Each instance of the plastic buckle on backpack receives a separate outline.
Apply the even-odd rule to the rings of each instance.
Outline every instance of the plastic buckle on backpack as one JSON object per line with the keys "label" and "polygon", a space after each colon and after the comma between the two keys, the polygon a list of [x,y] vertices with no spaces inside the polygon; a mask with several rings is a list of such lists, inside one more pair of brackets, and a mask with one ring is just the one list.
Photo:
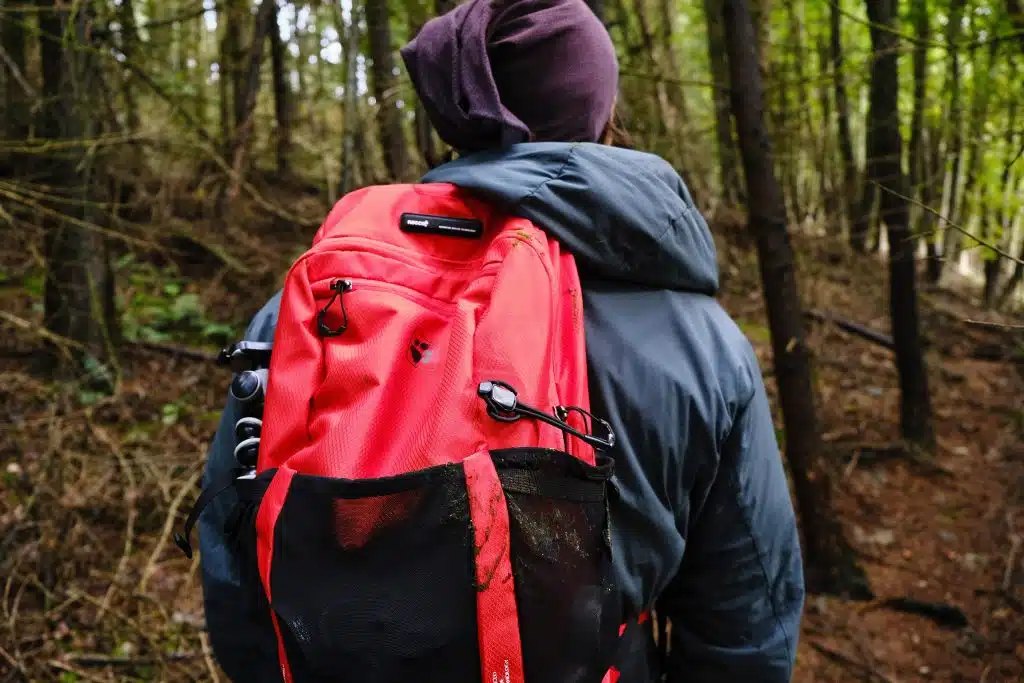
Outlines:
{"label": "plastic buckle on backpack", "polygon": [[487,414],[494,419],[502,422],[511,423],[520,419],[521,415],[516,410],[518,406],[518,397],[516,391],[509,385],[500,381],[485,381],[478,386],[478,394],[485,400],[487,407]]}

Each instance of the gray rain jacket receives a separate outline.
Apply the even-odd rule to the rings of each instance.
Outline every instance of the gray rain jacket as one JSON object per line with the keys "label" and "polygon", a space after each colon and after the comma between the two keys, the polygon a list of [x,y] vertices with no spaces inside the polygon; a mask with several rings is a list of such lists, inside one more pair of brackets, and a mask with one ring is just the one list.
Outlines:
{"label": "gray rain jacket", "polygon": [[[593,412],[609,420],[619,440],[613,452],[618,496],[611,501],[613,553],[617,577],[627,604],[637,610],[656,609],[661,618],[672,620],[670,655],[655,653],[649,632],[622,673],[621,683],[650,683],[662,670],[670,683],[785,683],[792,677],[805,591],[797,527],[760,368],[749,342],[714,298],[719,284],[713,240],[683,181],[665,161],[651,154],[586,143],[526,143],[464,157],[428,172],[422,182],[449,182],[473,191],[530,220],[560,241],[576,258],[583,285],[588,360]],[[230,490],[209,506],[199,524],[206,617],[214,652],[229,677],[238,682],[279,681],[274,635],[264,608],[258,606],[222,529],[233,503]],[[240,408],[230,397],[209,455],[203,484],[222,478],[233,466],[233,426]],[[253,318],[245,339],[272,341],[280,293]]]}

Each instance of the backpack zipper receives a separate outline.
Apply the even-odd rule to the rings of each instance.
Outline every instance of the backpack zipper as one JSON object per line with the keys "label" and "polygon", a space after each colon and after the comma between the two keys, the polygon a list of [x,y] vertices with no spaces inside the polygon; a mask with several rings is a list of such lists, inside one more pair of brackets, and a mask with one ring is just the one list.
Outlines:
{"label": "backpack zipper", "polygon": [[[344,293],[352,290],[353,286],[352,281],[345,279],[340,279],[332,282],[330,288],[334,293],[329,301],[319,312],[317,318],[318,330],[322,337],[334,337],[339,336],[347,330],[348,324],[347,312],[344,303]],[[330,307],[337,298],[343,318],[342,324],[338,327],[333,329],[325,323],[325,319]]]}

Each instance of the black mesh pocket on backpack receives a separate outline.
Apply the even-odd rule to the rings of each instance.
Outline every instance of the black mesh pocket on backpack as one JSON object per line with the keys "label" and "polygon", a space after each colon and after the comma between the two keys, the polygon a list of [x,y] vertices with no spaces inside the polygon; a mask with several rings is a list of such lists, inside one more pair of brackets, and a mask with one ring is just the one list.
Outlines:
{"label": "black mesh pocket on backpack", "polygon": [[564,452],[537,449],[513,449],[494,452],[494,462],[505,494],[510,518],[511,553],[525,672],[527,683],[599,683],[606,672],[617,643],[622,617],[619,594],[612,578],[607,519],[607,487],[611,472],[611,461],[600,460],[597,467],[590,466]]}
{"label": "black mesh pocket on backpack", "polygon": [[462,468],[454,464],[388,479],[353,481],[295,475],[275,528],[271,581],[272,606],[278,618],[295,683],[394,683],[411,680],[442,683],[480,680],[471,524],[465,478]]}

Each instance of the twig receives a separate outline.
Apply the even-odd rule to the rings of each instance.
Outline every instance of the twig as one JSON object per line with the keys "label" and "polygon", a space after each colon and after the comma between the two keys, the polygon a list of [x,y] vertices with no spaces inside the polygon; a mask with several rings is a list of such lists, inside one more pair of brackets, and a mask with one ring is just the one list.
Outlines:
{"label": "twig", "polygon": [[849,477],[856,468],[856,467],[859,462],[861,454],[861,450],[857,449],[854,454],[844,471],[843,476],[844,480],[849,478]]}
{"label": "twig", "polygon": [[53,668],[71,673],[83,680],[95,683],[108,683],[108,679],[98,678],[80,669],[59,661],[60,660],[49,660],[48,665]]}
{"label": "twig", "polygon": [[1024,265],[1024,260],[1016,257],[988,241],[981,238],[961,227],[938,211],[915,199],[902,194],[874,180],[869,180],[868,182],[883,190],[915,205],[940,219],[952,228],[983,246],[987,247],[997,254],[1017,264]]}
{"label": "twig", "polygon": [[999,329],[1018,330],[1024,330],[1024,325],[1019,325],[977,320],[970,319],[966,319],[963,321],[967,324],[982,327],[986,327]]}
{"label": "twig", "polygon": [[56,344],[61,347],[66,356],[70,357],[70,353],[67,350],[68,347],[82,349],[83,347],[79,342],[54,333],[41,326],[34,324],[29,321],[4,311],[0,311],[0,320],[4,320],[10,324],[33,333],[43,338]]}
{"label": "twig", "polygon": [[137,508],[133,502],[128,515],[128,520],[126,524],[125,539],[123,553],[99,608],[94,619],[94,625],[100,624],[110,604],[119,580],[125,569],[130,558],[134,536],[134,528],[138,514]]}
{"label": "twig", "polygon": [[171,504],[167,514],[161,536],[147,562],[139,586],[139,592],[144,594],[149,579],[155,570],[157,561],[167,544],[172,532],[176,519],[177,512],[183,502],[186,495],[193,491],[196,483],[202,475],[202,470],[198,467],[191,477],[180,489]]}
{"label": "twig", "polygon": [[852,667],[877,679],[886,683],[896,683],[898,682],[867,664],[860,662],[841,652],[814,641],[808,641],[812,647],[828,657],[838,662]]}
{"label": "twig", "polygon": [[1022,537],[1016,533],[1011,536],[1011,546],[1006,561],[1006,566],[1001,586],[1003,593],[1009,593],[1011,587],[1014,571],[1016,567],[1016,556],[1020,550],[1022,545]]}
{"label": "twig", "polygon": [[214,663],[212,655],[212,649],[209,641],[209,637],[207,631],[201,631],[199,635],[202,651],[207,668],[210,675],[210,678],[213,683],[221,683],[217,672],[217,668]]}
{"label": "twig", "polygon": [[[158,658],[137,656],[114,656],[95,653],[69,653],[64,657],[69,661],[85,666],[101,666],[110,665],[133,666],[151,665],[159,662]],[[203,653],[187,651],[183,652],[165,653],[163,657],[172,661],[183,661],[200,657]]]}
{"label": "twig", "polygon": [[2,645],[0,645],[0,655],[16,670],[24,677],[27,678],[28,674],[23,664],[4,649]]}
{"label": "twig", "polygon": [[21,71],[6,50],[0,44],[0,57],[6,65],[10,72],[21,87],[25,94],[32,98],[37,96],[34,90],[25,78]]}
{"label": "twig", "polygon": [[877,344],[891,350],[895,347],[894,340],[889,336],[835,315],[829,312],[822,312],[811,309],[805,311],[805,316],[812,319],[822,322],[831,322],[841,329],[845,331]]}

